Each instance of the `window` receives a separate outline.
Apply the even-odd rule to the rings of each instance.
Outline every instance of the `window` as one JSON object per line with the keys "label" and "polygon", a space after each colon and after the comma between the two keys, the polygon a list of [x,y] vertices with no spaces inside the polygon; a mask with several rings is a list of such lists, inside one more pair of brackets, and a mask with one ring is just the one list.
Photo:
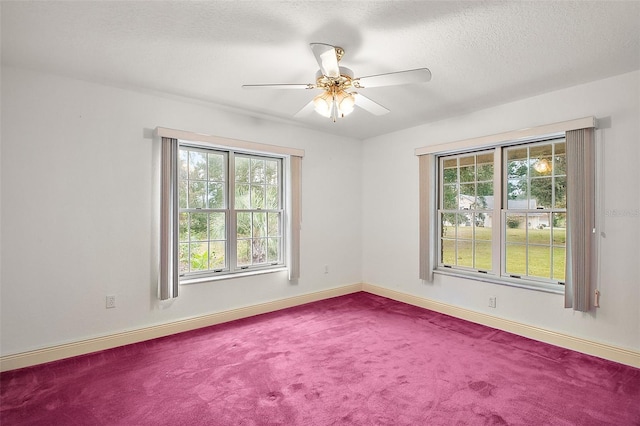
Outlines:
{"label": "window", "polygon": [[158,234],[158,296],[161,301],[178,297],[180,282],[199,282],[246,272],[254,273],[287,270],[289,282],[300,279],[300,233],[302,216],[301,189],[302,160],[305,150],[233,139],[173,129],[158,127],[155,132],[160,140],[158,152],[160,170],[158,183],[159,197]]}
{"label": "window", "polygon": [[501,146],[479,151],[437,156],[438,197],[437,202],[438,268],[476,274],[490,275],[505,280],[525,282],[529,284],[557,286],[564,284],[566,249],[566,171],[565,138],[559,137],[554,139],[540,140],[523,144]]}
{"label": "window", "polygon": [[179,225],[178,254],[179,274],[182,279],[186,279],[235,273],[248,270],[265,269],[284,266],[284,240],[283,229],[284,207],[283,158],[250,154],[237,151],[213,149],[181,141],[178,156],[178,205]]}

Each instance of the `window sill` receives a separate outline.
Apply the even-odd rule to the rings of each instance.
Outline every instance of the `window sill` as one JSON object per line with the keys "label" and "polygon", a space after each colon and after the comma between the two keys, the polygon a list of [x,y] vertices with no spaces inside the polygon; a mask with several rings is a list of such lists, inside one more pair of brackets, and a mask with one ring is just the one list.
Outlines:
{"label": "window sill", "polygon": [[525,280],[512,279],[501,277],[497,277],[493,275],[469,273],[461,271],[453,271],[438,269],[432,271],[436,274],[485,282],[537,291],[539,291],[556,294],[564,294],[564,286],[552,284],[527,282],[522,282]]}
{"label": "window sill", "polygon": [[188,278],[179,280],[180,285],[188,285],[195,284],[239,278],[251,276],[275,273],[286,271],[289,269],[285,266],[281,267],[248,271],[214,276],[210,276],[194,278]]}

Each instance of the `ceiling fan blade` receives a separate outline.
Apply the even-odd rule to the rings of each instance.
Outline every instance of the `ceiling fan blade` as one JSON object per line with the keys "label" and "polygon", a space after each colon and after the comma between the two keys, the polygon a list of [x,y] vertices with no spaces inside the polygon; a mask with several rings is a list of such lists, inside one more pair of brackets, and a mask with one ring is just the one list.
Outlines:
{"label": "ceiling fan blade", "polygon": [[299,111],[293,116],[297,118],[302,117],[304,117],[310,115],[314,110],[314,104],[313,100],[308,103]]}
{"label": "ceiling fan blade", "polygon": [[340,72],[338,62],[338,58],[336,53],[336,49],[334,46],[322,43],[311,43],[310,45],[313,53],[319,65],[320,69],[324,76],[331,78],[336,78],[340,76]]}
{"label": "ceiling fan blade", "polygon": [[242,88],[251,89],[257,88],[280,89],[315,89],[317,85],[313,84],[253,84],[251,85],[242,85]]}
{"label": "ceiling fan blade", "polygon": [[431,73],[429,69],[425,68],[420,68],[418,69],[368,76],[354,79],[354,86],[358,88],[366,88],[387,86],[420,83],[431,81]]}
{"label": "ceiling fan blade", "polygon": [[360,107],[369,112],[375,115],[383,115],[391,112],[386,108],[372,100],[363,95],[359,93],[354,93],[355,99],[355,104]]}

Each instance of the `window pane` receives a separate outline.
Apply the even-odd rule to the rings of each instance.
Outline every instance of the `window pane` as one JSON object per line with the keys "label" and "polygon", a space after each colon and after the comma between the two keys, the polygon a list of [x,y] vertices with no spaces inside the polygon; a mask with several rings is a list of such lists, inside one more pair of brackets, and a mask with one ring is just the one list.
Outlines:
{"label": "window pane", "polygon": [[226,243],[223,241],[210,241],[209,262],[209,269],[220,269],[226,267],[226,261],[225,263],[226,253]]}
{"label": "window pane", "polygon": [[251,238],[251,212],[237,212],[237,238]]}
{"label": "window pane", "polygon": [[269,186],[265,189],[267,190],[266,195],[266,203],[265,208],[270,209],[277,209],[280,207],[279,196],[279,187],[275,186]]}
{"label": "window pane", "polygon": [[246,209],[250,208],[249,195],[249,190],[250,186],[247,184],[237,184],[235,187],[235,209]]}
{"label": "window pane", "polygon": [[529,209],[546,208],[548,209],[552,207],[552,177],[544,177],[542,178],[532,178],[530,191],[531,193],[531,198],[529,204]]}
{"label": "window pane", "polygon": [[526,226],[527,220],[525,214],[513,213],[508,213],[506,217],[506,242],[517,242],[526,243]]}
{"label": "window pane", "polygon": [[460,194],[459,209],[466,210],[473,209],[476,207],[475,190],[475,183],[469,184],[460,184]]}
{"label": "window pane", "polygon": [[566,252],[564,248],[558,247],[553,247],[553,279],[558,281],[565,282],[565,270]]}
{"label": "window pane", "polygon": [[261,159],[251,159],[251,182],[265,184],[265,161]]}
{"label": "window pane", "polygon": [[484,183],[477,183],[477,194],[479,198],[484,198],[483,202],[478,202],[481,208],[487,208],[488,204],[485,197],[492,197],[494,193],[493,190],[493,182],[486,182]]}
{"label": "window pane", "polygon": [[457,158],[447,159],[443,161],[443,177],[444,183],[457,183]]}
{"label": "window pane", "polygon": [[264,208],[265,204],[265,187],[260,185],[251,185],[251,204],[250,208],[255,209],[260,209]]}
{"label": "window pane", "polygon": [[550,245],[551,232],[550,223],[550,213],[531,213],[527,215],[528,227],[529,225],[528,240],[528,244],[539,244]]}
{"label": "window pane", "polygon": [[194,243],[190,244],[190,267],[191,271],[195,271],[208,270],[208,266],[209,262],[208,257],[208,242],[203,242],[201,243]]}
{"label": "window pane", "polygon": [[280,214],[278,213],[268,213],[267,235],[270,236],[280,236]]}
{"label": "window pane", "polygon": [[207,176],[207,159],[206,154],[196,151],[189,151],[189,179],[193,179],[206,180]]}
{"label": "window pane", "polygon": [[188,208],[205,208],[206,192],[206,186],[205,182],[201,181],[189,181],[188,188]]}
{"label": "window pane", "polygon": [[189,247],[188,243],[180,243],[178,248],[179,252],[178,257],[179,255],[179,274],[189,273]]}
{"label": "window pane", "polygon": [[225,187],[224,183],[209,182],[208,185],[209,192],[208,197],[208,208],[225,208],[224,191]]}
{"label": "window pane", "polygon": [[443,192],[443,209],[450,210],[458,210],[458,199],[457,197],[458,193],[456,185],[444,185]]}
{"label": "window pane", "polygon": [[481,213],[476,214],[476,218],[475,239],[478,240],[491,241],[492,237],[491,218],[489,214]]}
{"label": "window pane", "polygon": [[529,257],[528,268],[528,275],[543,278],[551,278],[551,254],[550,247],[546,247],[534,245],[529,245],[528,250]]}
{"label": "window pane", "polygon": [[443,239],[442,241],[442,245],[441,262],[446,265],[456,265],[455,256],[455,240]]}
{"label": "window pane", "polygon": [[527,176],[528,166],[528,157],[527,148],[526,147],[522,148],[511,148],[507,149],[507,170],[508,178],[523,178]]}
{"label": "window pane", "polygon": [[190,241],[208,241],[207,234],[208,236],[207,218],[209,216],[205,213],[190,213]]}
{"label": "window pane", "polygon": [[526,275],[526,246],[519,244],[506,244],[506,270],[507,274],[520,275]]}
{"label": "window pane", "polygon": [[180,149],[178,155],[178,170],[179,178],[180,180],[184,180],[188,178],[188,151],[183,149]]}
{"label": "window pane", "polygon": [[440,229],[442,239],[441,240],[441,252],[439,261],[444,264],[451,265],[455,265],[456,263],[455,249],[456,227],[455,228],[456,217],[456,213],[441,213],[440,221],[441,223]]}
{"label": "window pane", "polygon": [[266,213],[253,213],[253,238],[263,237],[266,236]]}
{"label": "window pane", "polygon": [[189,217],[188,213],[180,213],[179,216],[179,241],[182,242],[188,242],[189,236]]}
{"label": "window pane", "polygon": [[226,222],[225,213],[220,212],[218,213],[213,213],[209,214],[209,238],[212,240],[221,240],[226,239]]}
{"label": "window pane", "polygon": [[527,183],[526,179],[509,179],[507,185],[507,209],[528,209],[527,194]]}
{"label": "window pane", "polygon": [[280,244],[281,238],[268,238],[267,243],[267,262],[280,262]]}
{"label": "window pane", "polygon": [[242,183],[249,183],[249,170],[250,161],[248,158],[236,156],[235,159],[235,181]]}
{"label": "window pane", "polygon": [[208,153],[208,179],[212,181],[225,182],[224,161],[224,155],[220,154]]}
{"label": "window pane", "polygon": [[493,153],[488,154],[482,154],[477,156],[477,181],[493,181]]}
{"label": "window pane", "polygon": [[185,180],[179,180],[178,185],[179,197],[179,208],[182,209],[187,208],[187,181]]}
{"label": "window pane", "polygon": [[[553,170],[555,175],[562,175],[566,174],[566,156],[564,155],[557,155],[554,157],[554,161]],[[557,145],[556,145],[556,151],[557,149]]]}
{"label": "window pane", "polygon": [[257,264],[266,263],[267,256],[266,245],[266,238],[261,238],[257,239],[252,239],[252,263]]}
{"label": "window pane", "polygon": [[472,241],[459,239],[457,242],[457,265],[460,266],[472,268],[473,266],[473,245]]}
{"label": "window pane", "polygon": [[553,145],[551,144],[532,146],[530,149],[530,163],[532,164],[531,173],[531,177],[540,176],[549,176],[552,172],[552,165]]}
{"label": "window pane", "polygon": [[237,240],[237,262],[238,266],[246,266],[251,264],[251,247],[250,240]]}
{"label": "window pane", "polygon": [[566,213],[553,213],[553,245],[565,246],[566,242]]}
{"label": "window pane", "polygon": [[486,271],[490,271],[492,268],[492,245],[490,241],[475,241],[475,268]]}
{"label": "window pane", "polygon": [[473,265],[473,241],[472,243],[474,228],[473,223],[474,215],[469,213],[470,214],[458,214],[457,217],[458,221],[457,236],[457,265],[471,268]]}
{"label": "window pane", "polygon": [[278,185],[279,181],[278,176],[278,166],[279,162],[275,161],[267,160],[266,162],[265,179],[266,183],[270,185]]}
{"label": "window pane", "polygon": [[474,165],[475,157],[473,156],[471,157],[464,157],[460,159],[460,182],[473,182],[476,180],[475,173],[475,163]]}
{"label": "window pane", "polygon": [[555,177],[554,182],[555,180],[555,203],[553,207],[559,209],[566,208],[566,177]]}

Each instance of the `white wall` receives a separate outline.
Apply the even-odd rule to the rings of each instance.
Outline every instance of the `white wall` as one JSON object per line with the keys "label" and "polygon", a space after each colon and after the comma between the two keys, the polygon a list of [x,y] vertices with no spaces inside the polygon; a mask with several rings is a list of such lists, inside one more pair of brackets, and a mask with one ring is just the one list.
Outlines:
{"label": "white wall", "polygon": [[[637,171],[640,155],[640,72],[631,73],[375,138],[362,142],[229,112],[219,108],[22,70],[2,67],[1,243],[0,288],[0,352],[3,356],[288,297],[363,281],[438,301],[540,327],[640,351],[640,217],[632,214],[640,209],[640,181]],[[564,309],[559,295],[442,276],[429,285],[418,280],[418,171],[414,148],[571,119],[595,114],[605,124],[596,134],[603,151],[603,228],[600,287],[602,308],[588,315]],[[303,186],[302,277],[297,285],[289,284],[284,273],[181,287],[181,297],[163,306],[156,301],[155,272],[151,261],[154,244],[152,228],[154,175],[152,141],[144,135],[159,126],[304,149]],[[104,297],[115,293],[119,307],[106,311]],[[498,297],[498,309],[487,308],[489,295]],[[324,265],[330,265],[330,274],[324,274]]]}
{"label": "white wall", "polygon": [[[474,113],[389,134],[363,141],[363,282],[373,284],[422,297],[550,330],[634,350],[640,350],[640,201],[638,165],[640,161],[640,71],[610,78],[479,111]],[[592,313],[584,314],[563,308],[563,296],[471,280],[436,275],[433,284],[418,280],[418,161],[414,154],[415,148],[542,125],[592,115],[601,120],[602,128],[597,131],[597,144],[602,151],[603,175],[599,185],[604,199],[599,207],[603,222],[601,230],[607,236],[600,239],[601,249],[600,274],[601,307]],[[488,296],[497,296],[497,309],[488,308]]]}
{"label": "white wall", "polygon": [[[1,324],[1,355],[6,355],[260,303],[361,282],[361,227],[353,225],[361,216],[361,141],[329,135],[293,126],[241,115],[219,108],[8,67],[2,69],[2,131],[1,182],[2,205]],[[180,298],[163,306],[156,301],[156,273],[152,265],[154,182],[157,171],[152,159],[152,140],[145,137],[156,125],[219,136],[304,149],[303,172],[303,228],[301,234],[301,256],[302,276],[296,286],[288,282],[286,272],[181,287]],[[105,295],[117,295],[117,309],[105,309]],[[330,274],[324,274],[324,265],[329,265]]]}

